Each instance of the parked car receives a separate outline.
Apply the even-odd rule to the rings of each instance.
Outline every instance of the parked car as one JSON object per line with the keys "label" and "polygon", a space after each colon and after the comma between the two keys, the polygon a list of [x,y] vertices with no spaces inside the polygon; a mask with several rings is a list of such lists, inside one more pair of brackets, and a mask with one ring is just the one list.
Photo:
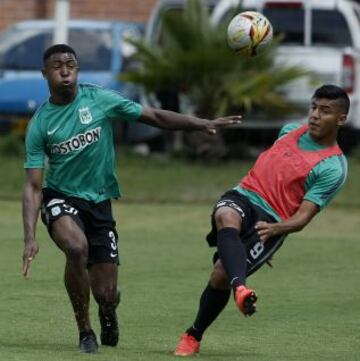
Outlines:
{"label": "parked car", "polygon": [[[22,133],[29,119],[39,106],[43,102],[48,98],[48,89],[40,70],[42,66],[42,56],[45,49],[52,44],[54,22],[50,20],[36,20],[16,23],[7,30],[0,34],[0,133],[5,133],[17,127]],[[119,79],[119,74],[131,64],[134,48],[126,42],[126,38],[143,36],[144,25],[139,23],[115,21],[79,20],[69,20],[69,39],[68,44],[76,50],[80,64],[79,81],[97,84],[120,92],[125,96],[134,100],[138,100],[138,90],[134,85],[122,83]],[[133,137],[142,138],[150,136],[155,132],[154,128],[143,125],[138,125],[137,129],[130,132]],[[117,126],[117,133],[122,132]]]}
{"label": "parked car", "polygon": [[[148,44],[163,44],[164,38],[161,22],[162,14],[179,15],[181,14],[186,4],[186,0],[158,0],[152,10],[145,29],[145,39]],[[147,94],[141,93],[141,103],[155,107],[163,107],[168,108],[166,103],[169,103],[170,107],[173,106],[174,100],[173,101],[174,94],[167,94],[172,99],[166,99],[167,95],[162,93],[161,97],[154,94]],[[202,0],[202,4],[206,5],[211,13],[215,7],[219,0]],[[179,109],[170,109],[173,110],[181,110],[188,113],[188,109],[181,108]],[[185,99],[185,103],[187,103]]]}
{"label": "parked car", "polygon": [[[239,6],[244,10],[253,10],[261,12],[269,19],[273,26],[275,36],[280,34],[284,37],[276,55],[276,62],[280,64],[299,65],[311,70],[314,76],[297,80],[286,86],[283,90],[292,101],[299,107],[300,111],[296,116],[300,119],[306,120],[308,111],[309,97],[319,84],[332,83],[343,87],[349,94],[351,101],[351,107],[347,124],[340,134],[340,143],[344,149],[348,150],[360,143],[360,5],[358,1],[344,0],[324,0],[320,1],[312,0],[278,0],[274,1],[260,0],[221,0],[213,11],[212,18],[215,24],[228,19],[228,14]],[[273,128],[277,129],[285,122],[293,120],[293,116],[276,119],[264,119],[261,114],[258,118],[249,116],[243,126],[255,128]]]}
{"label": "parked car", "polygon": [[[148,42],[154,42],[161,43],[162,36],[161,29],[161,14],[165,12],[175,14],[180,14],[184,8],[186,0],[158,0],[153,8],[146,26],[146,30],[145,35]],[[202,0],[202,3],[208,7],[210,12],[212,12],[219,0]]]}
{"label": "parked car", "polygon": [[[265,143],[269,137],[273,139],[282,125],[289,121],[300,120],[305,122],[308,114],[309,97],[320,84],[327,83],[334,83],[345,88],[351,98],[351,109],[346,126],[340,134],[340,143],[346,151],[358,144],[360,140],[360,6],[359,2],[348,0],[269,0],[221,0],[216,2],[210,1],[205,1],[211,11],[211,20],[215,25],[224,22],[228,22],[234,11],[256,10],[268,17],[273,26],[275,36],[282,34],[283,38],[275,56],[276,64],[297,65],[309,70],[314,74],[310,77],[304,77],[290,83],[283,88],[284,94],[297,105],[298,112],[293,114],[285,114],[276,118],[264,112],[248,113],[244,115],[244,122],[238,127],[251,139],[255,141],[261,138]],[[154,10],[146,29],[146,37],[149,42],[161,42],[161,24],[159,24],[159,14],[164,11],[180,12],[185,4],[185,0],[160,0]]]}

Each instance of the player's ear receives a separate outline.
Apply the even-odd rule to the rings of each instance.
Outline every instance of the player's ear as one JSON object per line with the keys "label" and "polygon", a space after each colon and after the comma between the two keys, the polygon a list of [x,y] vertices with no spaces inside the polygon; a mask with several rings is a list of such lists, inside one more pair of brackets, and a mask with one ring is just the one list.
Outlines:
{"label": "player's ear", "polygon": [[41,71],[43,78],[47,79],[47,76],[45,68],[42,68]]}
{"label": "player's ear", "polygon": [[338,121],[337,124],[339,127],[344,125],[346,121],[347,117],[347,114],[342,114],[338,117]]}

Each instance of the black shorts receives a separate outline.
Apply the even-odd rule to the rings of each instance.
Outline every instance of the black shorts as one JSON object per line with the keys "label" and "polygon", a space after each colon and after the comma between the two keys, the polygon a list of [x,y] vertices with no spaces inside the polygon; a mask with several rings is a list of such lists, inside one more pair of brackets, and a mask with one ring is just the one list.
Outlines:
{"label": "black shorts", "polygon": [[[230,207],[239,213],[242,219],[242,228],[240,234],[241,241],[245,244],[247,255],[247,276],[253,273],[262,266],[265,262],[269,260],[272,256],[280,247],[286,237],[286,235],[277,236],[269,238],[263,245],[254,227],[258,221],[265,221],[271,223],[277,222],[274,218],[259,207],[250,202],[248,198],[235,190],[230,190],[221,196],[220,200],[215,204],[211,218],[212,228],[206,239],[210,247],[217,247],[217,231],[214,218],[214,214],[216,210],[222,207]],[[216,252],[213,258],[214,263],[218,258],[218,253]]]}
{"label": "black shorts", "polygon": [[97,203],[74,197],[71,197],[59,192],[54,191],[46,187],[43,191],[43,198],[41,210],[41,217],[43,222],[46,226],[51,237],[51,224],[62,216],[70,216],[78,225],[83,230],[88,242],[88,266],[98,263],[112,263],[119,264],[118,243],[118,236],[115,228],[116,223],[112,215],[111,201],[107,200]]}

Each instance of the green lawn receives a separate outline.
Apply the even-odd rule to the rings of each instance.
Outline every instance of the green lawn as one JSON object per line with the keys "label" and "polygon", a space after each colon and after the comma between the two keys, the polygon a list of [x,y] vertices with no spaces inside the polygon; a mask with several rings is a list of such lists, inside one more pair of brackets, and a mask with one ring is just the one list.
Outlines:
{"label": "green lawn", "polygon": [[[0,204],[0,248],[0,361],[38,361],[97,360],[152,361],[173,360],[171,353],[181,333],[192,322],[200,293],[207,280],[211,265],[211,253],[202,238],[207,231],[211,202],[171,204],[115,202],[115,211],[121,240],[120,248],[122,265],[120,269],[120,285],[124,296],[119,310],[121,325],[121,346],[115,349],[103,347],[98,355],[81,355],[76,351],[77,335],[71,309],[62,283],[64,258],[60,252],[50,241],[43,226],[39,225],[40,252],[32,265],[32,278],[28,281],[23,280],[21,273],[22,235],[20,202],[2,200]],[[304,232],[290,236],[274,260],[274,269],[264,267],[247,282],[259,293],[258,313],[250,318],[243,318],[231,301],[223,314],[209,330],[203,341],[200,360],[292,361],[360,361],[360,280],[359,253],[360,209],[355,207],[346,209],[336,205],[321,214]],[[95,307],[92,302],[93,323],[95,330],[99,330]]]}
{"label": "green lawn", "polygon": [[[120,149],[118,160],[118,173],[124,196],[124,201],[131,202],[160,202],[171,203],[176,202],[189,203],[198,202],[207,203],[212,202],[216,199],[226,190],[237,184],[239,180],[247,171],[254,161],[234,161],[208,165],[204,165],[200,163],[189,163],[179,159],[166,159],[153,157],[147,158],[137,156],[125,149]],[[7,157],[0,154],[0,163],[4,173],[0,180],[0,199],[20,199],[24,179],[23,158]],[[348,208],[360,208],[359,184],[360,174],[360,157],[349,159],[349,178],[344,188],[334,201],[333,205]]]}

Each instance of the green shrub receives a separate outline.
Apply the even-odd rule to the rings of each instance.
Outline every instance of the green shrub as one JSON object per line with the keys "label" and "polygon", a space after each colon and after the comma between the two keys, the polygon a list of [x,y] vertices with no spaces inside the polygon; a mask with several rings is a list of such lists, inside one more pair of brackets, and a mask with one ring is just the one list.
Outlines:
{"label": "green shrub", "polygon": [[13,133],[6,135],[0,137],[0,154],[4,156],[18,157],[24,155],[24,142],[22,137],[17,134]]}

